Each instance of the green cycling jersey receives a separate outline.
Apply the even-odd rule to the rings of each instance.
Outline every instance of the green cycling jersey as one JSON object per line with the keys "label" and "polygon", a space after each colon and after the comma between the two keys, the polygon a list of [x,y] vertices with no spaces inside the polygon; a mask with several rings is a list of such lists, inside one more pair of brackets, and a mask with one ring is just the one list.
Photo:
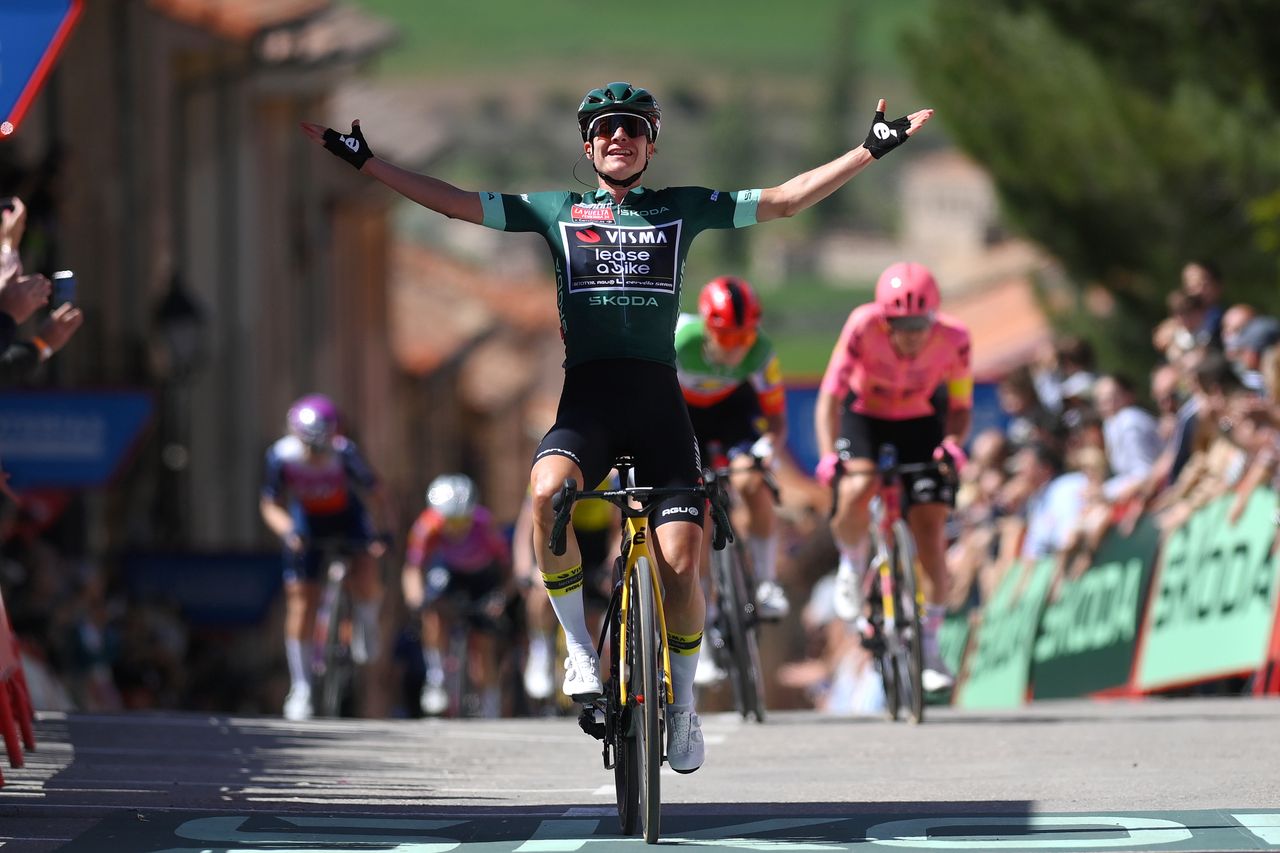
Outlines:
{"label": "green cycling jersey", "polygon": [[679,187],[654,190],[640,187],[630,190],[618,204],[609,193],[599,190],[583,193],[559,191],[520,194],[480,193],[485,226],[503,231],[540,233],[547,242],[554,260],[561,333],[565,343],[567,368],[598,359],[639,358],[676,366],[674,336],[679,310],[679,295],[688,249],[693,239],[704,230],[744,227],[755,224],[761,190],[718,191],[699,187]]}

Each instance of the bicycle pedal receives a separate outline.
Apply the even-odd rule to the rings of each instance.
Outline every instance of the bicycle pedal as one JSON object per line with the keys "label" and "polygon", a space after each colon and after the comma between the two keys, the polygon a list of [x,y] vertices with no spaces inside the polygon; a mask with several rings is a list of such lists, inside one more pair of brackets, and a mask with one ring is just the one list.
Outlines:
{"label": "bicycle pedal", "polygon": [[603,722],[597,721],[596,714],[596,708],[592,703],[584,706],[578,717],[578,723],[581,729],[587,734],[598,740],[605,740],[606,728]]}

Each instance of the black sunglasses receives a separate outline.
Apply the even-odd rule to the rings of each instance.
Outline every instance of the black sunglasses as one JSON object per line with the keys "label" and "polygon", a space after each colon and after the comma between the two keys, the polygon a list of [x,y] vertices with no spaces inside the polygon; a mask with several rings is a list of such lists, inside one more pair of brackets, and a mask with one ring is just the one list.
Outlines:
{"label": "black sunglasses", "polygon": [[618,128],[622,128],[625,134],[631,138],[637,138],[641,136],[652,139],[652,129],[648,121],[640,116],[629,114],[619,114],[615,113],[600,116],[593,120],[590,126],[590,136],[612,137]]}
{"label": "black sunglasses", "polygon": [[934,320],[932,313],[922,315],[916,315],[886,318],[892,330],[901,332],[922,331],[932,327]]}

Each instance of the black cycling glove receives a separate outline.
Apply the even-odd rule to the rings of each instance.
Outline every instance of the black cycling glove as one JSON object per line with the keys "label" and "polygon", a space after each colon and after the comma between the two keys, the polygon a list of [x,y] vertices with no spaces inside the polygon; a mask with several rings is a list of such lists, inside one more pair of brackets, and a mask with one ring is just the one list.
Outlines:
{"label": "black cycling glove", "polygon": [[903,144],[908,140],[907,131],[910,126],[910,119],[905,116],[895,120],[886,121],[883,111],[876,111],[872,126],[863,145],[872,155],[877,160],[893,149]]}
{"label": "black cycling glove", "polygon": [[358,170],[362,169],[367,160],[374,156],[363,136],[360,124],[353,124],[350,133],[344,135],[330,128],[325,129],[323,136],[324,147],[350,164]]}

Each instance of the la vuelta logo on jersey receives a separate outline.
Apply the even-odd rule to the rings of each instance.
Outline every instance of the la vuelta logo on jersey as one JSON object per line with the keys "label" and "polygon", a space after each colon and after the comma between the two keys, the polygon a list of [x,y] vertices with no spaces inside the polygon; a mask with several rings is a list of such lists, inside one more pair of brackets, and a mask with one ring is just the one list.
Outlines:
{"label": "la vuelta logo on jersey", "polygon": [[656,225],[597,227],[584,228],[570,223],[560,222],[563,249],[567,260],[569,294],[605,290],[634,290],[675,294],[677,269],[677,250],[679,243],[681,223],[677,222]]}
{"label": "la vuelta logo on jersey", "polygon": [[607,222],[611,223],[615,221],[612,207],[605,206],[588,206],[574,204],[571,209],[571,219],[578,221]]}

